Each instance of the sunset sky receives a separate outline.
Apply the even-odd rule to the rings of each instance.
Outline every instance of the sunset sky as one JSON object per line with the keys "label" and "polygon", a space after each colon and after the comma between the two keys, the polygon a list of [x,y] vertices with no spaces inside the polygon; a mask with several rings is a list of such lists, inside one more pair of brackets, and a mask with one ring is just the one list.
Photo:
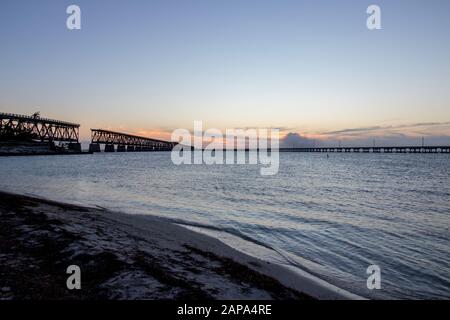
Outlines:
{"label": "sunset sky", "polygon": [[[2,0],[0,4],[0,111],[27,114],[40,111],[43,116],[81,123],[83,139],[89,139],[89,128],[105,128],[161,138],[168,138],[172,130],[178,128],[192,129],[194,120],[203,120],[205,128],[276,127],[293,138],[299,137],[332,143],[336,140],[366,142],[375,138],[384,143],[418,142],[423,135],[428,141],[450,144],[450,0],[413,1],[343,0],[316,1],[254,0],[173,0],[111,1],[89,0],[18,1]],[[82,14],[82,30],[66,29],[66,7],[71,4],[80,5]],[[371,3],[381,6],[382,30],[369,31],[366,26],[367,8]]]}

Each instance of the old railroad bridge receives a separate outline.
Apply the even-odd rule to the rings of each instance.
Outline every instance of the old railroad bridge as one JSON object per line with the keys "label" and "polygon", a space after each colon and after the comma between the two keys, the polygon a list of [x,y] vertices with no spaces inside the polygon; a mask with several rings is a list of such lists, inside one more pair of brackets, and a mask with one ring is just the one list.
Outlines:
{"label": "old railroad bridge", "polygon": [[[81,145],[79,139],[79,124],[44,118],[42,118],[37,114],[30,116],[7,113],[0,113],[0,140],[6,140],[10,139],[21,140],[34,140],[52,143],[58,142],[67,144],[68,148],[77,151],[81,152]],[[101,152],[101,145],[104,145],[103,151],[108,152],[155,151],[170,151],[177,143],[172,142],[107,130],[99,129],[91,129],[91,142],[89,148],[89,152]],[[450,153],[450,146],[407,146],[377,147],[324,147],[302,148],[281,148],[280,152],[325,152],[330,153],[334,152],[361,153]]]}
{"label": "old railroad bridge", "polygon": [[[38,113],[31,116],[0,112],[0,140],[15,140],[22,141],[31,140],[52,143],[59,142],[67,145],[68,149],[81,152],[81,144],[79,140],[79,124],[44,118],[40,117]],[[101,152],[100,144],[104,144],[104,152],[112,152],[116,151],[120,152],[131,151],[170,151],[176,143],[143,137],[113,131],[97,129],[91,129],[91,143],[89,147],[89,152]]]}
{"label": "old railroad bridge", "polygon": [[91,129],[91,143],[89,147],[90,152],[101,152],[100,144],[105,144],[104,151],[107,152],[146,151],[170,151],[176,143],[154,139],[107,130],[97,129]]}

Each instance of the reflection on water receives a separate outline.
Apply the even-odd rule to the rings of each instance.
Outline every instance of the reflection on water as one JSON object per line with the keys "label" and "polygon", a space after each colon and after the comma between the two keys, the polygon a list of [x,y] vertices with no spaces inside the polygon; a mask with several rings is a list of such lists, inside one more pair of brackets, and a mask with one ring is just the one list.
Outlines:
{"label": "reflection on water", "polygon": [[[170,153],[129,153],[125,154],[102,154],[75,156],[25,157],[0,158],[0,189],[44,196],[53,199],[95,205],[128,212],[158,215],[192,225],[203,226],[226,241],[246,251],[270,260],[297,265],[336,285],[367,297],[416,298],[450,298],[450,267],[449,240],[450,212],[449,155],[414,155],[332,154],[329,158],[324,154],[280,153],[280,172],[274,176],[260,176],[259,167],[250,165],[214,166],[200,165],[176,166],[171,163]],[[382,273],[382,289],[376,292],[366,289],[366,268],[372,264],[380,265]],[[273,248],[283,256],[275,253],[271,257],[268,248]],[[260,246],[250,247],[257,242]]]}

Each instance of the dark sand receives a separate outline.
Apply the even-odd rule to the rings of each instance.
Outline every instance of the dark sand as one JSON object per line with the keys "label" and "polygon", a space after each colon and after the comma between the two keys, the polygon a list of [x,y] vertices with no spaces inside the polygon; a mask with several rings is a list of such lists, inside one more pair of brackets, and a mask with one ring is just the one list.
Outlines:
{"label": "dark sand", "polygon": [[[281,283],[267,274],[283,272],[279,267],[243,254],[214,239],[153,217],[127,215],[100,209],[83,207],[23,196],[0,192],[0,299],[311,299],[311,297]],[[78,265],[81,269],[82,290],[68,290],[66,286],[66,268],[70,265]]]}

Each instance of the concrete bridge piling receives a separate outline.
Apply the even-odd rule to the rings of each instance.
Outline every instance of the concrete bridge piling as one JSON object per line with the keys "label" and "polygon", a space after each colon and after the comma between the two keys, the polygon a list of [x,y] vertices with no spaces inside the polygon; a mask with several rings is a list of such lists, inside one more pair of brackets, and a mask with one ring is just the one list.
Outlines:
{"label": "concrete bridge piling", "polygon": [[100,144],[92,144],[92,142],[89,146],[89,152],[92,153],[101,152]]}
{"label": "concrete bridge piling", "polygon": [[115,146],[112,144],[106,144],[104,148],[104,151],[107,152],[115,152]]}

